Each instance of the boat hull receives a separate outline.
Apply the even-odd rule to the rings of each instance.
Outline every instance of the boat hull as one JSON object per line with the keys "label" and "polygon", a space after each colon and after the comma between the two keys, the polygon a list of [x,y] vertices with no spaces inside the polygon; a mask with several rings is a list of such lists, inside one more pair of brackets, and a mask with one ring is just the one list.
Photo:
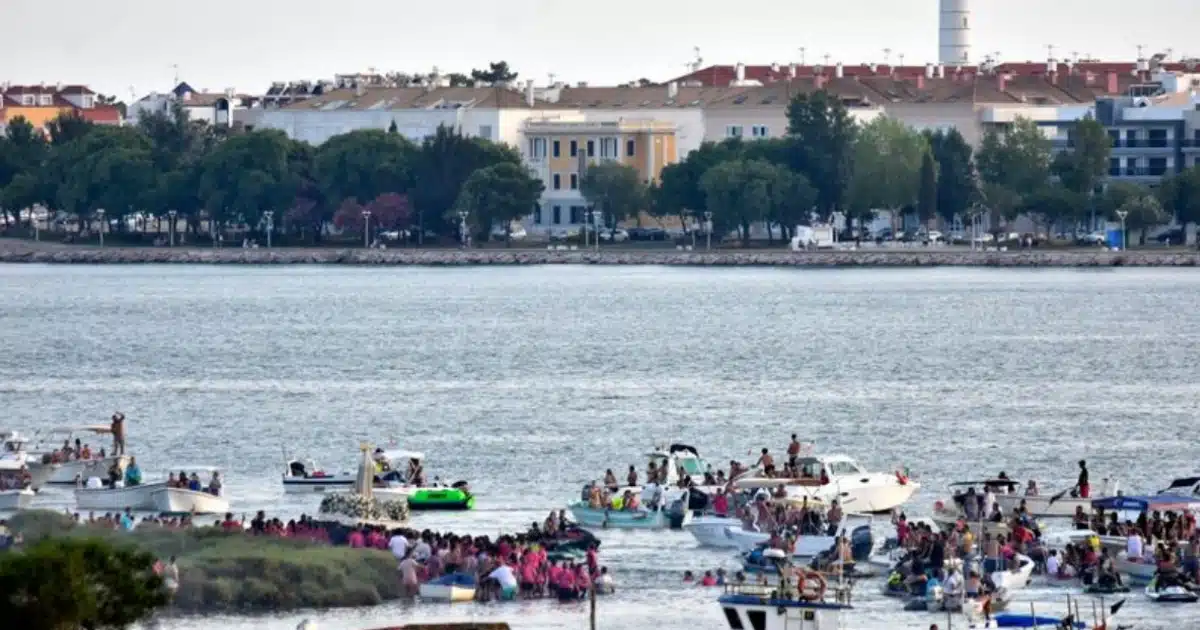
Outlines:
{"label": "boat hull", "polygon": [[121,511],[127,508],[137,511],[150,511],[155,509],[152,495],[157,490],[166,487],[166,482],[114,488],[90,489],[79,489],[75,490],[76,505],[78,510],[92,510]]}
{"label": "boat hull", "polygon": [[15,511],[27,509],[31,506],[33,499],[36,495],[32,490],[26,489],[20,490],[8,490],[0,491],[0,511]]}
{"label": "boat hull", "polygon": [[443,602],[466,602],[473,601],[475,597],[475,588],[455,585],[448,585],[428,583],[426,584],[421,584],[419,588],[419,595],[424,600]]}
{"label": "boat hull", "polygon": [[[841,628],[843,611],[852,609],[849,605],[830,602],[810,602],[793,599],[773,599],[768,596],[762,596],[746,594],[730,594],[719,597],[718,602],[726,619],[727,627],[736,628],[770,630],[834,630]],[[759,624],[752,623],[752,616],[760,619]]]}
{"label": "boat hull", "polygon": [[1074,516],[1078,507],[1083,507],[1085,513],[1090,514],[1092,510],[1091,503],[1092,499],[1087,499],[1066,497],[1050,503],[1051,496],[1044,495],[1028,496],[1017,494],[995,494],[995,499],[1004,514],[1010,514],[1020,506],[1021,500],[1025,501],[1027,511],[1032,517],[1059,518],[1070,518]]}
{"label": "boat hull", "polygon": [[682,528],[692,534],[701,547],[734,549],[738,548],[737,543],[731,539],[727,531],[729,527],[740,528],[742,524],[737,518],[710,516],[694,517],[691,522]]}
{"label": "boat hull", "polygon": [[104,479],[108,478],[108,472],[114,462],[119,462],[122,471],[129,462],[129,456],[109,456],[109,457],[84,460],[73,460],[56,464],[48,464],[54,470],[44,482],[48,485],[76,485],[77,475],[83,482],[92,476]]}
{"label": "boat hull", "polygon": [[1125,553],[1121,553],[1116,556],[1113,562],[1114,569],[1118,572],[1136,582],[1143,583],[1148,583],[1154,579],[1157,569],[1156,564],[1130,560]]}
{"label": "boat hull", "polygon": [[905,504],[920,489],[920,483],[910,481],[902,485],[892,476],[886,475],[879,479],[874,479],[878,474],[869,476],[870,481],[866,483],[859,482],[841,481],[837,484],[837,498],[847,510],[863,513],[886,513]]}
{"label": "boat hull", "polygon": [[285,475],[282,480],[285,493],[290,494],[299,494],[322,493],[328,491],[347,490],[353,487],[356,481],[355,477],[351,475],[333,475],[321,477],[300,477]]}
{"label": "boat hull", "polygon": [[409,509],[413,511],[460,511],[473,509],[475,502],[475,497],[469,492],[453,488],[423,488],[413,492],[407,497]]}
{"label": "boat hull", "polygon": [[159,512],[182,514],[221,514],[229,512],[229,502],[225,499],[206,492],[179,488],[161,487],[151,493],[152,509]]}
{"label": "boat hull", "polygon": [[667,528],[668,522],[665,510],[661,509],[652,512],[644,510],[627,511],[619,510],[595,509],[577,502],[569,507],[575,522],[584,527],[607,529],[653,530]]}

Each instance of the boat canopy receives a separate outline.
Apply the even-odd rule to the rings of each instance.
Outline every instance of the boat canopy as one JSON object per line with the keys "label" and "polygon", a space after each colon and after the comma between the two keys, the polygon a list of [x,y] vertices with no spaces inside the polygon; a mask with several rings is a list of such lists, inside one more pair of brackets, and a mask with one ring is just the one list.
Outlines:
{"label": "boat canopy", "polygon": [[74,426],[60,427],[48,430],[47,433],[54,434],[64,434],[83,433],[88,432],[96,434],[110,434],[112,431],[110,425],[83,425],[81,426]]}
{"label": "boat canopy", "polygon": [[1193,497],[1178,495],[1163,494],[1159,495],[1137,496],[1124,496],[1108,497],[1094,500],[1090,503],[1094,509],[1101,509],[1117,511],[1136,511],[1140,512],[1157,511],[1200,511],[1200,499]]}
{"label": "boat canopy", "polygon": [[1200,476],[1194,476],[1192,477],[1186,477],[1173,480],[1165,493],[1170,490],[1177,489],[1190,489],[1200,482]]}
{"label": "boat canopy", "polygon": [[387,450],[380,453],[384,458],[390,462],[401,461],[416,460],[420,461],[425,459],[423,453],[410,451],[398,450]]}
{"label": "boat canopy", "polygon": [[698,451],[692,446],[684,444],[671,444],[668,450],[669,453],[676,456],[689,454],[693,457],[699,457]]}
{"label": "boat canopy", "polygon": [[1008,486],[1012,489],[1021,485],[1016,481],[1008,479],[988,479],[990,480],[966,481],[958,481],[949,484],[949,487],[978,486]]}

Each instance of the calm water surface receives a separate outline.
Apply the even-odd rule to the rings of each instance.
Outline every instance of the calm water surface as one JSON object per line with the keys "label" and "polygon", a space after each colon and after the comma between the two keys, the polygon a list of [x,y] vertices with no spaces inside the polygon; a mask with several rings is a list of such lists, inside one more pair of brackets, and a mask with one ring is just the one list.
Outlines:
{"label": "calm water surface", "polygon": [[[489,534],[521,528],[570,500],[583,482],[635,462],[653,444],[684,440],[718,462],[767,446],[781,450],[792,432],[881,470],[908,465],[925,485],[908,510],[920,515],[950,480],[999,471],[1060,486],[1073,480],[1075,460],[1086,457],[1095,477],[1117,475],[1126,489],[1151,490],[1196,468],[1197,349],[1200,345],[1200,273],[1184,270],[747,270],[577,267],[444,269],[0,266],[0,391],[10,428],[28,431],[60,424],[103,423],[117,408],[127,413],[130,447],[149,477],[189,463],[223,466],[236,511],[265,509],[288,516],[316,509],[314,497],[285,497],[278,481],[285,453],[311,456],[328,469],[350,469],[359,441],[389,441],[427,453],[430,473],[470,480],[481,497],[475,513],[415,516],[415,526]],[[725,627],[713,592],[680,585],[682,571],[737,566],[727,553],[697,550],[690,535],[607,532],[601,554],[622,590],[600,603],[601,628],[657,627],[663,630]],[[508,619],[517,628],[584,628],[585,607],[538,602],[495,606],[404,606],[262,618],[202,618],[170,621],[166,627],[202,630],[290,629],[307,616],[324,628],[349,629],[427,619]],[[878,583],[863,582],[848,627],[858,629],[927,628],[936,618],[897,612],[901,604],[878,596]],[[1200,619],[1200,607],[1153,607],[1135,594],[1120,616],[1142,628],[1180,628]],[[1041,585],[1022,594],[1048,612],[1063,610],[1067,589]],[[44,498],[49,506],[69,506],[69,492]]]}

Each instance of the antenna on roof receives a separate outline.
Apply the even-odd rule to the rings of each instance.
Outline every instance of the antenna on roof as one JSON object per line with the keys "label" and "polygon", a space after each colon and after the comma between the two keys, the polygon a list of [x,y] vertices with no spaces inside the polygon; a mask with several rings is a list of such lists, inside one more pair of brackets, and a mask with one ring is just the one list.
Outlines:
{"label": "antenna on roof", "polygon": [[693,47],[694,57],[694,70],[697,71],[702,67],[703,60],[700,53],[700,49],[697,45]]}
{"label": "antenna on roof", "polygon": [[884,58],[884,65],[890,66],[890,55],[893,49],[889,48],[883,48]]}
{"label": "antenna on roof", "polygon": [[1164,59],[1169,62],[1173,57],[1174,49],[1170,47],[1168,47],[1165,51],[1166,54]]}
{"label": "antenna on roof", "polygon": [[898,56],[899,64],[897,64],[901,67],[905,66],[904,65],[904,61],[905,57],[904,53],[899,53]]}
{"label": "antenna on roof", "polygon": [[829,60],[831,56],[827,53],[823,55],[824,63],[824,65],[827,66],[829,65]]}
{"label": "antenna on roof", "polygon": [[801,66],[806,65],[806,47],[799,47],[800,57],[800,62]]}
{"label": "antenna on roof", "polygon": [[548,86],[553,87],[555,84],[556,74],[552,72],[551,72],[547,74],[548,78]]}
{"label": "antenna on roof", "polygon": [[171,64],[171,68],[174,70],[173,79],[173,83],[172,87],[178,86],[180,82],[179,73],[179,68],[178,64]]}
{"label": "antenna on roof", "polygon": [[1048,52],[1047,59],[1050,60],[1054,59],[1054,52],[1055,46],[1052,44],[1048,44],[1046,47]]}
{"label": "antenna on roof", "polygon": [[1136,48],[1138,52],[1138,56],[1137,57],[1139,60],[1143,58],[1144,46],[1145,45],[1137,45]]}

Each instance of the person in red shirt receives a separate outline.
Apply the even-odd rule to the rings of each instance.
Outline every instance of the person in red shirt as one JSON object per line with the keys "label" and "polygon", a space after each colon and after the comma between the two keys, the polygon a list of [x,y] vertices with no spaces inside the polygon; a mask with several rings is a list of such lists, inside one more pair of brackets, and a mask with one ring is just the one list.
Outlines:
{"label": "person in red shirt", "polygon": [[360,529],[355,529],[348,535],[348,545],[352,548],[365,548],[365,537]]}

